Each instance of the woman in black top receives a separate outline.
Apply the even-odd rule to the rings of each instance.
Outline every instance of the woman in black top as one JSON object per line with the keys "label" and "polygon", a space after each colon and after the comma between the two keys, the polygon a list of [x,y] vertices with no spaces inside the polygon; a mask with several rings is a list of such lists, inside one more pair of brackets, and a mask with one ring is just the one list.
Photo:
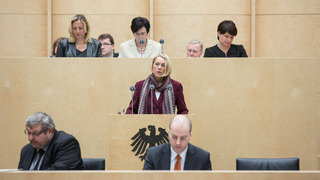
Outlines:
{"label": "woman in black top", "polygon": [[220,23],[217,30],[217,37],[219,41],[220,42],[216,45],[205,49],[205,52],[204,57],[248,57],[247,53],[242,45],[236,45],[232,44],[232,42],[234,38],[237,34],[237,29],[234,22],[233,21],[225,20]]}
{"label": "woman in black top", "polygon": [[80,14],[78,14],[73,17],[69,26],[69,31],[70,37],[66,39],[61,40],[59,44],[57,52],[56,57],[101,57],[101,43],[96,39],[90,37],[90,28],[88,23],[84,15]]}

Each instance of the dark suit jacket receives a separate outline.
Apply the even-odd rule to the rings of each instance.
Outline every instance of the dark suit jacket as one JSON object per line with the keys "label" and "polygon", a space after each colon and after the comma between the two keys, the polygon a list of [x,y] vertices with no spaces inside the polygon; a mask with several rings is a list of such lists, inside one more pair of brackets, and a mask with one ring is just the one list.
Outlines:
{"label": "dark suit jacket", "polygon": [[[176,107],[177,105],[177,114],[188,114],[188,110],[184,99],[183,90],[182,84],[172,79],[171,78],[171,83],[173,87],[174,96]],[[139,106],[140,95],[144,81],[145,80],[143,80],[136,83],[133,98],[133,114],[137,114]],[[164,94],[162,91],[160,95],[159,100],[156,99],[156,96],[154,90],[152,94],[153,98],[153,114],[162,114],[162,105],[164,101]],[[148,94],[148,99],[147,108],[148,112],[145,114],[151,114],[151,93]],[[129,106],[127,109],[126,114],[131,114],[132,112],[132,105],[131,100]]]}
{"label": "dark suit jacket", "polygon": [[237,45],[231,44],[231,45],[227,53],[227,55],[216,45],[205,49],[204,57],[248,57],[248,56],[243,46],[241,45]]}
{"label": "dark suit jacket", "polygon": [[[168,143],[153,147],[152,147],[148,149],[143,170],[170,170],[170,162],[171,154],[170,145],[171,144]],[[185,161],[184,170],[212,170],[212,168],[210,158],[210,153],[189,143]]]}
{"label": "dark suit jacket", "polygon": [[[83,163],[82,161],[80,147],[78,142],[73,136],[62,131],[58,131],[54,130],[54,135],[50,142],[48,147],[45,153],[40,170],[83,170]],[[22,148],[20,157],[20,161],[18,167],[20,169],[29,170],[33,159],[36,153],[36,149],[29,143]]]}
{"label": "dark suit jacket", "polygon": [[[75,43],[70,43],[67,38],[62,40],[61,40],[58,46],[56,57],[77,57],[76,47]],[[101,43],[97,39],[91,38],[92,41],[87,43],[87,56],[85,57],[100,57],[102,56],[101,51]]]}

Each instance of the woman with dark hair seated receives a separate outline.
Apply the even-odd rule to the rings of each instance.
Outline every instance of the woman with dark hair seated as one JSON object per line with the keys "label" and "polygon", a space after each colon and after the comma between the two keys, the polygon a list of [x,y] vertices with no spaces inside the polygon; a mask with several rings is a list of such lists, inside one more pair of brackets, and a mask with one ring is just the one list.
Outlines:
{"label": "woman with dark hair seated", "polygon": [[[136,83],[133,98],[133,102],[131,101],[127,109],[126,114],[175,114],[175,107],[177,107],[177,114],[188,114],[188,110],[184,99],[183,90],[182,84],[177,81],[173,80],[170,76],[171,72],[171,65],[168,56],[164,54],[161,54],[153,58],[152,65],[152,73],[144,80],[140,81]],[[154,90],[150,90],[150,86],[154,85]],[[151,103],[153,107],[151,113]]]}
{"label": "woman with dark hair seated", "polygon": [[120,57],[139,58],[151,58],[161,53],[161,44],[147,38],[150,29],[150,25],[149,20],[143,17],[137,17],[132,20],[131,26],[131,30],[134,36],[134,39],[125,42],[120,44],[119,59]]}
{"label": "woman with dark hair seated", "polygon": [[236,26],[234,22],[229,20],[226,20],[221,22],[218,26],[217,30],[217,34],[218,44],[209,48],[206,48],[205,51],[204,57],[248,57],[247,53],[242,45],[236,45],[232,44],[234,38],[237,34],[237,30]]}

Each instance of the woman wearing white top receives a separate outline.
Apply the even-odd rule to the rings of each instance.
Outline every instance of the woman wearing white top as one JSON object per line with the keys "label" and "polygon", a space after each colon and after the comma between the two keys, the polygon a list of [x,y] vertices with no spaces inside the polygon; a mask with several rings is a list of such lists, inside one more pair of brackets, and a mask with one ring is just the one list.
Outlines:
{"label": "woman wearing white top", "polygon": [[150,28],[150,24],[148,20],[146,18],[142,17],[137,17],[132,20],[131,27],[132,32],[133,32],[134,37],[135,38],[120,44],[119,58],[123,57],[136,58],[152,58],[161,53],[161,44],[152,40],[147,38]]}

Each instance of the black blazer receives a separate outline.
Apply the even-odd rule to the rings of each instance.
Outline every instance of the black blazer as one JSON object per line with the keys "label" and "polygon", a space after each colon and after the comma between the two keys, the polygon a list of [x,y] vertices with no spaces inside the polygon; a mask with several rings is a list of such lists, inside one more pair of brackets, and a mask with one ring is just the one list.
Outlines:
{"label": "black blazer", "polygon": [[119,55],[119,53],[115,53],[114,52],[113,57],[118,57]]}
{"label": "black blazer", "polygon": [[248,57],[248,56],[243,46],[241,45],[237,45],[231,44],[231,45],[227,53],[227,55],[216,45],[205,49],[204,57]]}
{"label": "black blazer", "polygon": [[[58,46],[56,57],[77,57],[77,55],[75,43],[70,43],[67,38],[62,40],[61,40]],[[101,57],[101,43],[97,39],[91,38],[92,41],[87,43],[87,56],[85,57]]]}
{"label": "black blazer", "polygon": [[[153,147],[151,147],[148,149],[143,170],[170,170],[170,162],[171,154],[170,145],[171,144],[168,143]],[[212,167],[210,159],[210,153],[189,143],[185,161],[184,170],[212,170]]]}
{"label": "black blazer", "polygon": [[[45,153],[40,170],[83,170],[83,163],[82,161],[80,147],[78,142],[73,136],[62,131],[58,131],[54,130],[54,135],[50,142],[48,147]],[[20,157],[20,161],[18,167],[20,169],[29,170],[33,159],[36,153],[36,149],[29,143],[22,148]]]}

